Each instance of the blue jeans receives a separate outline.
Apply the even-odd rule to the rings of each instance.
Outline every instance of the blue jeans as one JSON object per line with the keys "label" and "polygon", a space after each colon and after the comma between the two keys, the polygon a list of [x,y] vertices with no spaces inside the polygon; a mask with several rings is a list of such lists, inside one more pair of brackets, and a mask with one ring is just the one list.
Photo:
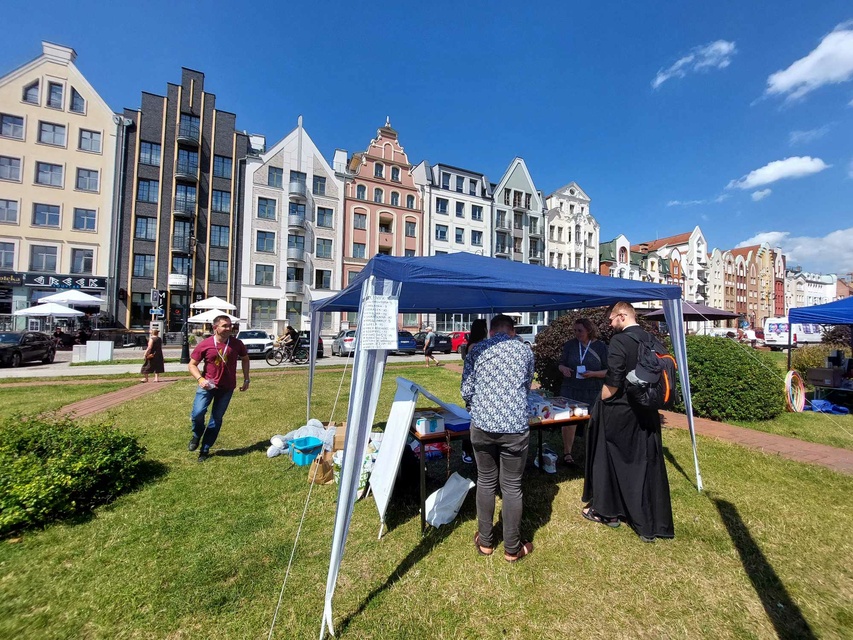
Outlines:
{"label": "blue jeans", "polygon": [[[233,389],[229,390],[217,389],[212,390],[197,388],[191,414],[192,431],[193,437],[202,440],[201,451],[207,451],[216,442],[223,418],[233,394]],[[205,431],[205,415],[212,402],[212,406],[209,420]]]}

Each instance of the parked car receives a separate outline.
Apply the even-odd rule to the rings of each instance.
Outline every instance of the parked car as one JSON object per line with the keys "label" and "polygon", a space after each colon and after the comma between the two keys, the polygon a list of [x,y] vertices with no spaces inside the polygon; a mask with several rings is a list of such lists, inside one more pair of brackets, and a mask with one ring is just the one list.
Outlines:
{"label": "parked car", "polygon": [[[450,337],[444,334],[436,333],[436,343],[432,350],[448,354],[452,352],[452,342]],[[423,351],[427,333],[425,332],[419,332],[414,335],[417,351]]]}
{"label": "parked car", "polygon": [[515,326],[516,336],[520,338],[525,344],[532,345],[536,340],[537,334],[546,329],[548,325],[527,325],[519,324]]}
{"label": "parked car", "polygon": [[452,351],[462,354],[464,350],[464,346],[467,345],[470,331],[456,331],[450,333]]}
{"label": "parked car", "polygon": [[398,344],[397,353],[405,353],[409,355],[415,354],[417,349],[417,344],[413,335],[408,331],[398,331]]}
{"label": "parked car", "polygon": [[331,351],[332,355],[349,356],[353,354],[355,346],[355,340],[356,330],[347,330],[345,331],[341,331],[335,338],[332,344]]}
{"label": "parked car", "polygon": [[[310,330],[304,330],[299,332],[299,343],[300,345],[310,349]],[[318,336],[317,355],[318,359],[324,357],[324,345],[323,341],[322,336]]]}
{"label": "parked car", "polygon": [[6,332],[0,333],[0,363],[13,367],[19,367],[22,363],[37,360],[48,365],[54,361],[56,351],[53,338],[47,334],[40,332],[27,331],[23,332]]}
{"label": "parked car", "polygon": [[262,330],[244,330],[238,332],[236,337],[243,342],[250,357],[265,357],[273,348],[274,337]]}

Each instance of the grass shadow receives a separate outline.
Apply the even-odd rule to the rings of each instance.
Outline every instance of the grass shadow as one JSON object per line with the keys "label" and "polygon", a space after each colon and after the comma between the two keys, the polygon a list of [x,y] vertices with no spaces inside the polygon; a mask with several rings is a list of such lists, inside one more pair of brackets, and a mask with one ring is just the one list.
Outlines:
{"label": "grass shadow", "polygon": [[671,465],[692,484],[694,482],[694,478],[691,478],[684,469],[678,462],[668,448],[665,445],[663,448],[663,452],[666,459],[669,463]]}
{"label": "grass shadow", "polygon": [[817,637],[804,617],[799,607],[789,594],[781,580],[753,538],[735,506],[728,501],[711,498],[718,511],[737,550],[744,568],[780,640],[809,640]]}
{"label": "grass shadow", "polygon": [[269,440],[263,440],[254,444],[238,448],[219,450],[215,452],[215,455],[221,457],[236,457],[246,455],[252,453],[265,451],[269,446]]}

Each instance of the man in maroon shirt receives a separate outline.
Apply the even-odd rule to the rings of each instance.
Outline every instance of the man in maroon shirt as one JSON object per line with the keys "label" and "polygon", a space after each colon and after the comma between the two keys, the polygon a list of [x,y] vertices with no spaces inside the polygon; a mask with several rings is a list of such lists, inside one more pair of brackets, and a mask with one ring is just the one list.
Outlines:
{"label": "man in maroon shirt", "polygon": [[[189,371],[196,380],[198,386],[191,414],[192,436],[188,446],[188,451],[194,451],[201,445],[198,461],[203,462],[210,457],[210,449],[217,439],[224,415],[234,390],[237,386],[236,373],[238,359],[242,362],[243,382],[240,391],[246,391],[249,386],[250,361],[245,345],[239,340],[231,336],[232,324],[228,315],[221,315],[214,319],[214,334],[200,342],[193,351],[188,367]],[[205,415],[212,402],[212,407],[209,421],[205,430]],[[199,365],[204,362],[204,371],[199,371]]]}

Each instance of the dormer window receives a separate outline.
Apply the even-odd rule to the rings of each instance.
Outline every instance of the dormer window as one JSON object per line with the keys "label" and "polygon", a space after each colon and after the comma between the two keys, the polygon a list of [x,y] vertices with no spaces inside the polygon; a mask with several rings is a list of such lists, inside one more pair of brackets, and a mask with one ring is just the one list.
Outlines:
{"label": "dormer window", "polygon": [[61,109],[63,106],[63,85],[59,84],[60,83],[49,82],[48,87],[49,91],[48,95],[47,106],[54,108]]}
{"label": "dormer window", "polygon": [[37,80],[24,88],[23,93],[23,101],[34,104],[39,104],[39,81]]}

